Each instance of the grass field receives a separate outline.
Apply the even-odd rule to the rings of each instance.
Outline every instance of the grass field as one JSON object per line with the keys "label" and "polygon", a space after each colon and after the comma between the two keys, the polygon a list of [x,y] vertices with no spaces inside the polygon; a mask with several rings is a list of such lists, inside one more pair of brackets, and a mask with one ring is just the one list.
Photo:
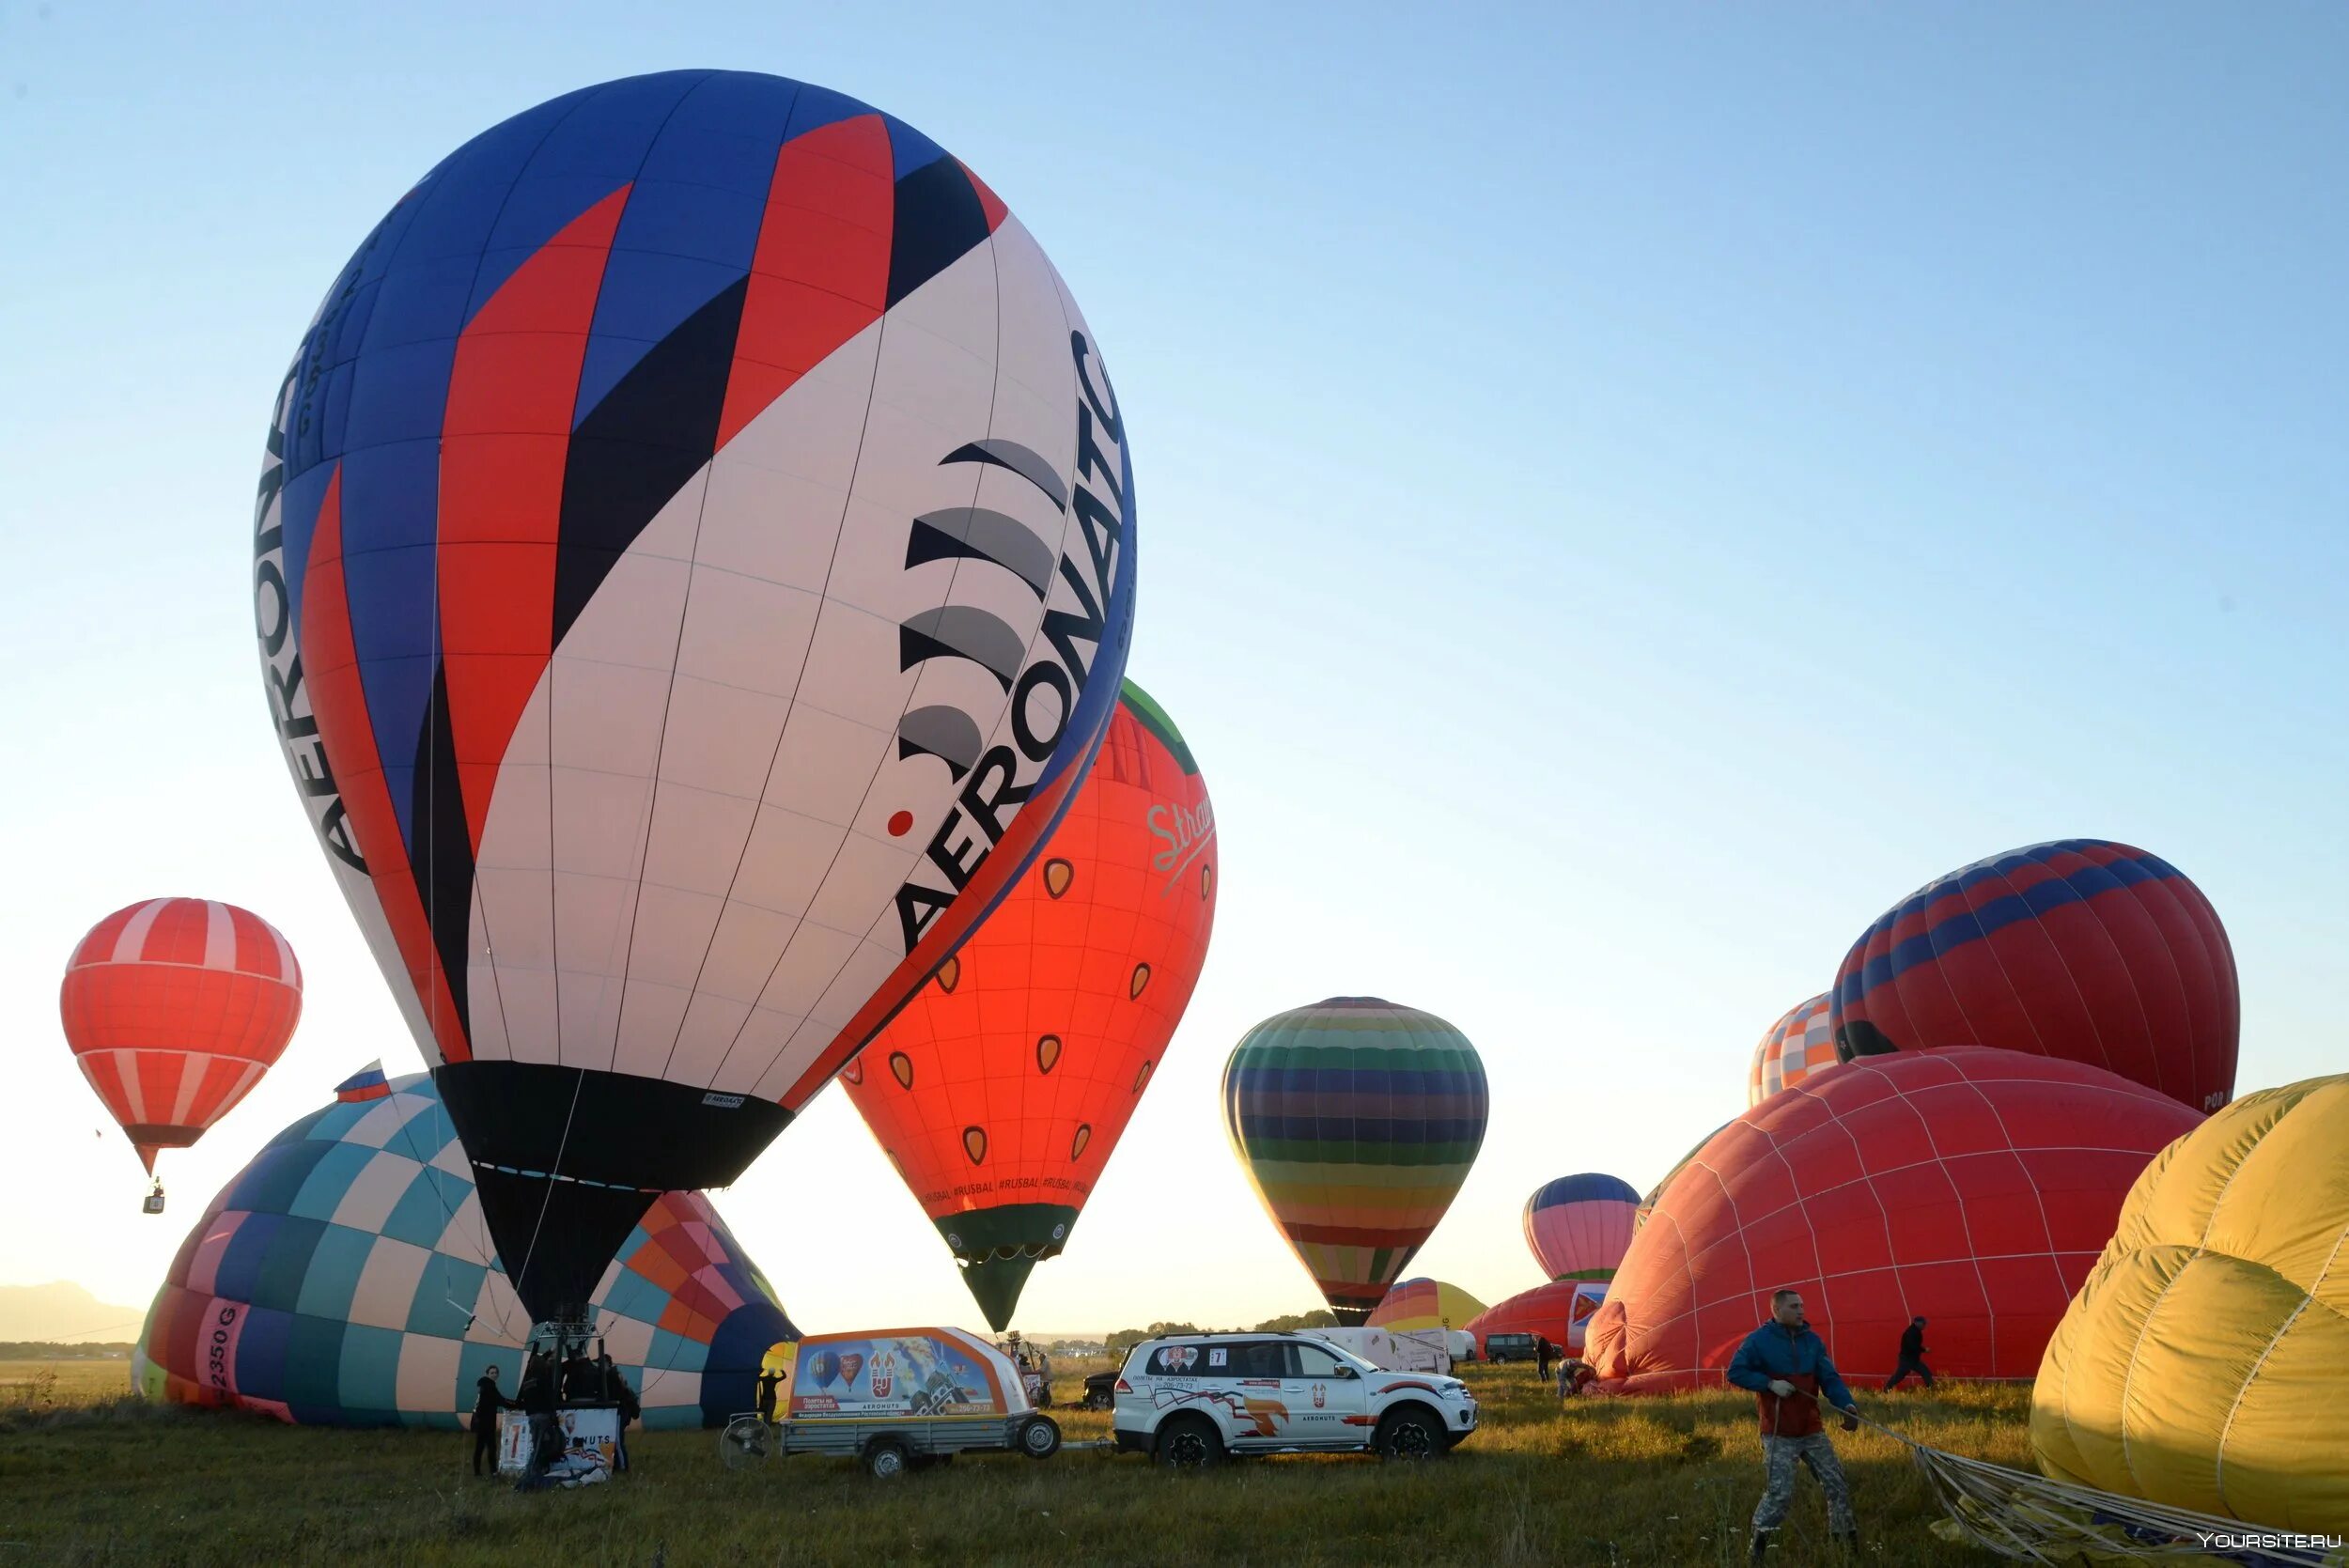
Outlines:
{"label": "grass field", "polygon": [[[33,1362],[0,1362],[0,1568],[24,1563],[189,1565],[298,1562],[686,1568],[688,1564],[1215,1564],[1219,1568],[1286,1568],[1291,1565],[1740,1564],[1761,1476],[1750,1399],[1721,1394],[1555,1405],[1521,1367],[1468,1369],[1486,1412],[1480,1431],[1446,1461],[1411,1467],[1356,1458],[1290,1457],[1172,1476],[1135,1457],[1070,1451],[1049,1462],[983,1455],[883,1485],[848,1461],[801,1457],[730,1472],[720,1464],[712,1433],[635,1435],[636,1475],[603,1489],[526,1495],[465,1475],[470,1438],[454,1433],[305,1431],[246,1416],[152,1408],[122,1396],[125,1362],[58,1362],[54,1382]],[[1936,1511],[1921,1477],[1897,1443],[1867,1431],[1836,1436],[1855,1487],[1868,1560],[1920,1565],[1992,1561],[1928,1533]],[[2025,1467],[2026,1387],[1944,1385],[1940,1392],[1862,1400],[1870,1415],[1932,1445]],[[1830,1561],[1820,1499],[1806,1477],[1778,1561]],[[1069,1441],[1106,1436],[1107,1416],[1061,1410]],[[1073,1397],[1086,1367],[1062,1366],[1055,1384]]]}

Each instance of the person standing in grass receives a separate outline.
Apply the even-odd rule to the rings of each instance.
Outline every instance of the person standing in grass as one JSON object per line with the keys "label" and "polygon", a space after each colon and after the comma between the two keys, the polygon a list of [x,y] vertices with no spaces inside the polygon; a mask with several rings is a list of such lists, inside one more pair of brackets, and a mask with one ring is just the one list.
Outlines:
{"label": "person standing in grass", "polygon": [[1551,1345],[1545,1336],[1536,1335],[1536,1360],[1538,1380],[1546,1384],[1550,1380]]}
{"label": "person standing in grass", "polygon": [[476,1403],[473,1412],[472,1426],[474,1440],[472,1458],[472,1472],[476,1478],[482,1474],[482,1461],[485,1454],[490,1458],[492,1476],[497,1470],[497,1418],[500,1411],[516,1407],[516,1402],[504,1395],[499,1387],[501,1368],[491,1363],[477,1381]]}
{"label": "person standing in grass", "polygon": [[1911,1374],[1921,1376],[1926,1389],[1933,1389],[1935,1382],[1934,1374],[1922,1358],[1927,1352],[1923,1343],[1923,1332],[1928,1319],[1922,1316],[1916,1316],[1905,1329],[1900,1340],[1896,1371],[1885,1383],[1887,1392],[1896,1389]]}
{"label": "person standing in grass", "polygon": [[1859,1540],[1848,1485],[1820,1415],[1823,1403],[1844,1413],[1846,1430],[1857,1429],[1857,1409],[1822,1341],[1808,1326],[1799,1292],[1782,1288],[1773,1294],[1771,1317],[1747,1337],[1729,1364],[1727,1381],[1755,1393],[1766,1465],[1766,1489],[1752,1517],[1750,1561],[1763,1563],[1791,1504],[1797,1463],[1809,1467],[1826,1497],[1831,1530],[1848,1552],[1858,1555]]}

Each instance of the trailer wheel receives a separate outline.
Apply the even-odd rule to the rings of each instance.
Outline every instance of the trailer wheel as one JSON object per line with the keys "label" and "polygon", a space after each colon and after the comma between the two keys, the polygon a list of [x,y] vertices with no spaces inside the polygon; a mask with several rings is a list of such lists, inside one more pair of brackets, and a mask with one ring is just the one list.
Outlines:
{"label": "trailer wheel", "polygon": [[1033,1459],[1042,1460],[1051,1458],[1062,1446],[1062,1433],[1056,1422],[1050,1417],[1039,1414],[1032,1417],[1021,1428],[1019,1437],[1020,1451]]}
{"label": "trailer wheel", "polygon": [[889,1481],[900,1478],[910,1467],[910,1455],[904,1442],[893,1437],[882,1437],[872,1440],[865,1449],[864,1464],[869,1475],[878,1480]]}

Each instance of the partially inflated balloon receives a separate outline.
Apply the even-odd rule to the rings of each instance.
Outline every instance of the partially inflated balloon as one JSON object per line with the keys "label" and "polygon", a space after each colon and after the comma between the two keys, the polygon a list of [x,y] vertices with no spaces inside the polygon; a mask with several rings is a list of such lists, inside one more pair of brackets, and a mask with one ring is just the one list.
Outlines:
{"label": "partially inflated balloon", "polygon": [[2030,1435],[2039,1466],[2056,1480],[2282,1529],[2340,1535],[2349,1524],[2349,1076],[2335,1076],[2253,1094],[2232,1103],[2162,1152],[2135,1184],[2113,1235],[2048,1343],[2033,1392]]}
{"label": "partially inflated balloon", "polygon": [[1707,1141],[1671,1181],[1625,1257],[1590,1330],[1590,1359],[1631,1392],[1718,1384],[1741,1340],[1768,1316],[1774,1290],[1792,1287],[1846,1376],[1879,1376],[1892,1372],[1903,1330],[1914,1315],[1927,1316],[1932,1367],[1946,1376],[2008,1378],[2031,1376],[2051,1331],[2111,1232],[2130,1186],[2160,1148],[2200,1122],[2197,1113],[2116,1075],[2063,1060],[1975,1047],[1876,1057],[1820,1075],[1750,1110]]}
{"label": "partially inflated balloon", "polygon": [[[303,1425],[457,1427],[474,1406],[476,1379],[495,1364],[507,1396],[517,1392],[529,1322],[493,1252],[458,1141],[427,1075],[384,1079],[381,1072],[274,1136],[215,1198],[181,1246],[149,1311],[132,1361],[133,1389],[151,1400],[249,1408]],[[756,1369],[773,1343],[797,1336],[767,1282],[700,1193],[669,1193],[657,1197],[598,1284],[592,1303],[596,1330],[641,1400],[647,1427],[720,1424],[749,1405]]]}
{"label": "partially inflated balloon", "polygon": [[1830,996],[1824,993],[1803,1001],[1777,1019],[1756,1046],[1749,1074],[1749,1106],[1757,1105],[1769,1096],[1802,1081],[1812,1073],[1837,1062],[1830,1024]]}
{"label": "partially inflated balloon", "polygon": [[1480,1355],[1484,1353],[1489,1335],[1528,1332],[1545,1337],[1571,1353],[1582,1351],[1586,1329],[1604,1301],[1609,1287],[1605,1281],[1560,1280],[1522,1292],[1492,1306],[1465,1326],[1475,1338]]}
{"label": "partially inflated balloon", "polygon": [[1129,681],[1090,773],[1044,854],[972,938],[842,1076],[851,1099],[963,1266],[963,1278],[995,1329],[1005,1328],[1034,1263],[1058,1254],[1169,1044],[1199,977],[1212,926],[1219,857],[1206,784],[1181,736],[1158,706]]}
{"label": "partially inflated balloon", "polygon": [[1283,1013],[1254,1027],[1236,1048],[1222,1074],[1222,1100],[1227,1135],[1267,1209],[1342,1322],[1361,1324],[1427,1238],[1459,1189],[1481,1146],[1488,1113],[1487,1085],[1480,1058],[1464,1034],[1433,1015],[1375,998],[1346,997]]}
{"label": "partially inflated balloon", "polygon": [[2113,1071],[2204,1112],[2226,1103],[2234,1085],[2239,1021],[2236,971],[2226,932],[2202,892],[2170,864],[2140,849],[2102,840],[2081,839],[2038,845],[1979,862],[1930,883],[1878,917],[1843,957],[1833,992],[1831,1029],[1839,1057],[1975,1044],[2073,1060]]}
{"label": "partially inflated balloon", "polygon": [[826,89],[747,72],[677,71],[591,86],[522,113],[459,148],[395,205],[332,285],[279,395],[254,541],[257,626],[272,716],[318,834],[476,1162],[485,1210],[534,1314],[574,1313],[655,1191],[727,1184],[961,942],[1027,866],[1075,792],[1114,705],[1135,600],[1131,474],[1120,411],[1089,329],[1036,243],[972,172],[904,123]]}
{"label": "partially inflated balloon", "polygon": [[303,982],[300,969],[286,939],[264,920],[232,905],[193,898],[161,898],[127,907],[101,920],[76,946],[59,992],[63,1028],[80,1070],[126,1132],[150,1175],[160,1149],[187,1147],[239,1103],[283,1051],[300,1018]]}
{"label": "partially inflated balloon", "polygon": [[1633,1235],[1641,1198],[1639,1192],[1618,1177],[1588,1172],[1559,1178],[1546,1184],[1528,1200],[1522,1218],[1525,1237],[1538,1263],[1552,1281],[1574,1280],[1606,1281],[1611,1277]]}

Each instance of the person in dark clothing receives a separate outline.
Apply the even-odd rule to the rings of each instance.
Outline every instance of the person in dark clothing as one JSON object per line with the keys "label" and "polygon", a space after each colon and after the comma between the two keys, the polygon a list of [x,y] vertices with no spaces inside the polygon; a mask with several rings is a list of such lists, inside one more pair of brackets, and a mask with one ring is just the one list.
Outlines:
{"label": "person in dark clothing", "polygon": [[505,1396],[499,1389],[500,1368],[492,1363],[477,1381],[476,1402],[473,1413],[472,1425],[474,1440],[472,1460],[472,1472],[476,1478],[482,1474],[482,1461],[485,1454],[490,1457],[492,1475],[497,1469],[497,1416],[501,1410],[517,1407],[517,1402]]}
{"label": "person in dark clothing", "polygon": [[1936,1384],[1934,1374],[1923,1359],[1928,1351],[1923,1343],[1923,1332],[1928,1319],[1919,1315],[1906,1327],[1901,1337],[1896,1372],[1884,1384],[1887,1392],[1896,1389],[1911,1374],[1920,1376],[1928,1389]]}
{"label": "person in dark clothing", "polygon": [[640,1418],[641,1406],[637,1394],[607,1352],[599,1357],[598,1364],[607,1391],[606,1397],[617,1406],[618,1423],[614,1467],[615,1473],[629,1473],[631,1466],[627,1438],[629,1426]]}
{"label": "person in dark clothing", "polygon": [[1545,1336],[1536,1336],[1536,1353],[1537,1379],[1546,1384],[1549,1381],[1552,1346]]}
{"label": "person in dark clothing", "polygon": [[1755,1393],[1766,1464],[1766,1489],[1751,1520],[1750,1561],[1763,1563],[1791,1504],[1797,1462],[1811,1469],[1826,1497],[1831,1530],[1849,1555],[1858,1556],[1859,1540],[1848,1484],[1820,1416],[1828,1405],[1844,1413],[1846,1430],[1857,1428],[1857,1412],[1850,1391],[1835,1369],[1824,1344],[1805,1320],[1800,1293],[1782,1288],[1772,1295],[1772,1316],[1745,1339],[1727,1368],[1726,1382]]}
{"label": "person in dark clothing", "polygon": [[530,1417],[533,1442],[529,1471],[518,1483],[518,1488],[528,1488],[535,1475],[543,1471],[562,1446],[558,1409],[560,1395],[557,1367],[552,1356],[544,1351],[529,1354],[518,1390],[517,1404]]}
{"label": "person in dark clothing", "polygon": [[583,1347],[573,1349],[569,1357],[562,1363],[561,1396],[567,1402],[594,1402],[601,1397],[599,1386],[600,1381],[596,1365],[585,1357]]}
{"label": "person in dark clothing", "polygon": [[762,1370],[757,1378],[757,1410],[761,1421],[770,1425],[773,1424],[778,1387],[784,1380],[783,1374],[770,1370]]}

